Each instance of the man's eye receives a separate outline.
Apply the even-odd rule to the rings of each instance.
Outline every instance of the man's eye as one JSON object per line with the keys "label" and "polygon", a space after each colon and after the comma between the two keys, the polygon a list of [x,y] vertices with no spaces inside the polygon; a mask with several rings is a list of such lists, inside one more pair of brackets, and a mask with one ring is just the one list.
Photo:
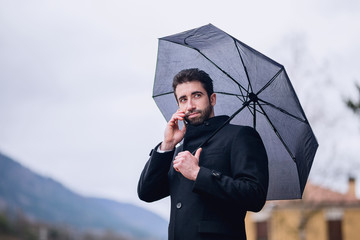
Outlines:
{"label": "man's eye", "polygon": [[178,101],[182,103],[186,101],[187,100],[183,98]]}
{"label": "man's eye", "polygon": [[195,98],[200,98],[201,96],[201,94],[195,94]]}

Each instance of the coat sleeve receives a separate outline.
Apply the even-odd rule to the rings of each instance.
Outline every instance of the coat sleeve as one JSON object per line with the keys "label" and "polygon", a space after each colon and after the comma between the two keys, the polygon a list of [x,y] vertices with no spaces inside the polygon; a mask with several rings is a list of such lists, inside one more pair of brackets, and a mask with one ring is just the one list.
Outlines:
{"label": "coat sleeve", "polygon": [[159,200],[165,197],[169,196],[169,185],[168,174],[171,164],[174,153],[173,151],[162,153],[157,152],[157,148],[160,144],[154,149],[153,149],[150,155],[150,158],[147,162],[142,172],[139,180],[137,189],[139,198],[146,202],[151,202]]}
{"label": "coat sleeve", "polygon": [[219,204],[233,204],[242,208],[247,211],[260,211],[265,203],[267,194],[269,173],[268,175],[268,160],[264,145],[258,133],[253,128],[247,127],[243,127],[232,141],[230,160],[232,176],[223,175],[221,172],[203,167],[200,167],[200,171],[194,184],[193,191],[200,194],[205,194],[219,200]]}

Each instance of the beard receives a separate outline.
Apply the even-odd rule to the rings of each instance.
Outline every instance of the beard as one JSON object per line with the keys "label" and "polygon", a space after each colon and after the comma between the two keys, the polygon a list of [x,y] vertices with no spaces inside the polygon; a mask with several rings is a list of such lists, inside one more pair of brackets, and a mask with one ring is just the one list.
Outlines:
{"label": "beard", "polygon": [[[198,125],[202,124],[205,120],[209,119],[211,115],[214,107],[209,104],[206,108],[202,110],[198,109],[192,110],[194,111],[189,111],[185,113],[185,119],[189,124],[194,125]],[[197,113],[201,114],[197,117],[189,119],[189,115],[193,113]]]}

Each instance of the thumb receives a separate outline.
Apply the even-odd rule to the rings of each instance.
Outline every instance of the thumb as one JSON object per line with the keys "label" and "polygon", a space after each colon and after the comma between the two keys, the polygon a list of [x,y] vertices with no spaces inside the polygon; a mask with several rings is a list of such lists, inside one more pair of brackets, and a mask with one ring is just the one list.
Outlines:
{"label": "thumb", "polygon": [[196,149],[198,150],[196,151],[194,156],[198,159],[199,159],[201,151],[202,151],[202,148],[198,148],[200,149]]}

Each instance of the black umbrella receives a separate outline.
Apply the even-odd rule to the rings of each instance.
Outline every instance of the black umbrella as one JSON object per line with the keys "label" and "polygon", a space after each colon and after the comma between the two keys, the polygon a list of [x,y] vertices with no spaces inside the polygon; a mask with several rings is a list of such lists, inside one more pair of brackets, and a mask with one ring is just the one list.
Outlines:
{"label": "black umbrella", "polygon": [[205,26],[159,39],[158,55],[153,94],[153,98],[167,121],[178,108],[172,89],[172,80],[175,74],[184,69],[193,68],[198,68],[208,73],[213,80],[214,90],[217,95],[217,102],[215,109],[215,115],[228,115],[232,124],[254,126],[261,136],[268,154],[269,162],[269,186],[267,200],[284,199],[294,199],[301,198],[318,145],[315,137],[286,72],[283,66],[241,42],[219,29],[210,24]]}

